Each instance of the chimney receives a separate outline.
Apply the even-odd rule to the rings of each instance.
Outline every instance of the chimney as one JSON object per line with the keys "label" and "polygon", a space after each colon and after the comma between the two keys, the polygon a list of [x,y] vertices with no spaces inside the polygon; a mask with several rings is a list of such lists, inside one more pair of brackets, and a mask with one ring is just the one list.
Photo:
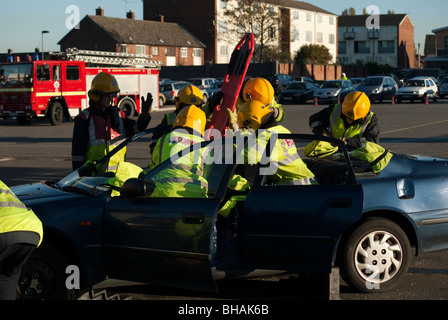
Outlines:
{"label": "chimney", "polygon": [[104,16],[104,9],[103,9],[100,7],[99,6],[96,10],[96,15],[99,16]]}
{"label": "chimney", "polygon": [[131,9],[128,13],[127,11],[127,18],[130,19],[134,20],[135,18],[135,14]]}
{"label": "chimney", "polygon": [[162,22],[163,24],[164,20],[164,15],[159,15],[160,17],[160,22]]}

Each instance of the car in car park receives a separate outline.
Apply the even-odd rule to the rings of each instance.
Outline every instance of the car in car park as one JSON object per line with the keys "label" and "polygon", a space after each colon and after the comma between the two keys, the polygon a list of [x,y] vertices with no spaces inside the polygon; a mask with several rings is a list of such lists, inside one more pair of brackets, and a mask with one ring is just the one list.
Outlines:
{"label": "car in car park", "polygon": [[293,77],[293,81],[302,82],[306,82],[315,83],[315,80],[309,77],[299,76],[295,76],[297,77]]}
{"label": "car in car park", "polygon": [[363,78],[350,78],[347,80],[351,81],[351,82],[355,88],[365,79]]}
{"label": "car in car park", "polygon": [[275,74],[263,75],[262,77],[270,82],[274,89],[274,92],[276,96],[290,84],[293,82],[293,78],[290,75],[281,73],[279,73]]}
{"label": "car in car park", "polygon": [[218,81],[217,79],[213,78],[189,78],[185,80],[188,82],[189,82],[197,87],[202,90],[206,90],[212,88]]}
{"label": "car in car park", "polygon": [[392,100],[398,90],[398,86],[396,82],[391,77],[387,76],[369,76],[364,79],[356,88],[357,91],[361,91],[365,93],[369,98],[372,103],[376,101],[381,103],[385,100]]}
{"label": "car in car park", "polygon": [[[186,86],[191,84],[190,82],[182,81],[172,81],[174,82],[170,82],[160,85],[159,88],[160,92],[165,96],[165,103],[168,104],[174,104],[179,90]],[[203,94],[205,104],[208,100],[208,94],[205,89],[200,89]]]}
{"label": "car in car park", "polygon": [[278,98],[279,103],[283,104],[284,103],[305,103],[309,100],[313,100],[313,95],[315,90],[316,90],[320,87],[310,82],[294,82],[289,84],[286,88],[279,93]]}
{"label": "car in car park", "polygon": [[445,78],[441,80],[439,86],[439,97],[441,98],[445,98],[446,95],[448,95],[448,78]]}
{"label": "car in car park", "polygon": [[[228,278],[290,272],[299,273],[329,273],[333,266],[338,266],[345,281],[359,290],[378,292],[394,288],[404,279],[413,255],[448,248],[448,199],[446,182],[448,178],[448,160],[439,158],[393,154],[388,165],[379,173],[373,172],[370,164],[353,158],[342,141],[328,137],[296,134],[282,134],[277,137],[295,143],[299,150],[313,140],[331,142],[341,149],[332,159],[307,158],[301,152],[300,156],[315,174],[320,185],[267,186],[262,171],[258,171],[251,189],[238,207],[238,218],[235,222],[237,245],[243,265],[214,263],[221,249],[217,211],[226,199],[228,183],[235,171],[239,172],[245,164],[228,161],[210,161],[207,198],[153,198],[149,196],[159,178],[176,163],[174,159],[170,159],[140,177],[127,180],[119,189],[122,195],[111,197],[114,187],[109,181],[111,174],[92,176],[82,175],[80,169],[58,181],[46,181],[10,188],[22,202],[33,210],[43,223],[44,237],[42,245],[36,249],[22,270],[18,291],[21,299],[74,298],[79,292],[66,288],[66,266],[78,266],[82,290],[100,282],[115,279],[127,281],[210,291],[216,291],[216,281]],[[126,140],[117,150],[125,146],[129,148],[152,133],[155,129],[149,130]],[[231,141],[228,152],[237,156],[242,150]],[[201,148],[214,148],[218,145],[215,140],[202,143]],[[135,165],[147,166],[147,160],[129,158]]]}
{"label": "car in car park", "polygon": [[314,91],[313,98],[316,99],[318,104],[332,104],[340,102],[342,103],[346,95],[351,92],[355,91],[355,88],[349,80],[328,80],[323,82],[320,88]]}
{"label": "car in car park", "polygon": [[436,102],[438,97],[438,87],[430,77],[423,76],[419,76],[405,81],[404,85],[398,89],[395,97],[398,104],[404,100],[408,100],[412,102],[419,100],[424,103],[430,99]]}
{"label": "car in car park", "polygon": [[210,98],[217,92],[221,91],[221,86],[222,88],[223,81],[218,81],[214,83],[210,88],[204,89],[206,92],[208,98]]}

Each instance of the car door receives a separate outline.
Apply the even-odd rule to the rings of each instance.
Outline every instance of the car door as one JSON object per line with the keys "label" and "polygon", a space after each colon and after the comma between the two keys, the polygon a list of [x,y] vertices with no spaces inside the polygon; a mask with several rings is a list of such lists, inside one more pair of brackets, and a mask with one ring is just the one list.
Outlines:
{"label": "car door", "polygon": [[[217,210],[223,196],[230,174],[226,170],[231,165],[217,164],[208,169],[208,198],[178,198],[126,197],[122,196],[111,198],[104,211],[103,245],[106,269],[110,278],[170,286],[210,291],[217,291],[211,273],[210,262],[213,257],[216,237],[216,229],[215,222]],[[169,159],[151,171],[142,179],[147,182],[156,181],[160,174],[174,165]]]}
{"label": "car door", "polygon": [[[340,169],[346,170],[347,178],[344,183],[333,185],[329,184],[284,186],[265,185],[261,182],[254,185],[251,191],[247,196],[242,217],[242,254],[248,264],[255,268],[282,270],[287,270],[297,272],[330,272],[336,246],[342,233],[361,218],[363,199],[362,186],[357,183],[349,160],[346,160],[345,166],[340,162],[334,162],[333,174],[340,174]],[[322,160],[322,165],[326,166],[326,162]],[[313,170],[317,170],[318,166],[313,166]],[[331,170],[326,173],[330,174]]]}

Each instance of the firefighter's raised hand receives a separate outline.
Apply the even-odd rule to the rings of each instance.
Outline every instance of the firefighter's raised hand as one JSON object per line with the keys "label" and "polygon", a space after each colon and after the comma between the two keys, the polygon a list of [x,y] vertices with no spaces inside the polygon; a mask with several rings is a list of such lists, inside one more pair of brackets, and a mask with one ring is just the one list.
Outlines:
{"label": "firefighter's raised hand", "polygon": [[145,116],[147,116],[151,113],[152,109],[153,98],[151,93],[147,93],[147,95],[146,100],[142,95],[141,100],[141,114]]}
{"label": "firefighter's raised hand", "polygon": [[233,130],[237,130],[239,129],[237,117],[237,112],[235,107],[235,109],[232,113],[232,111],[229,107],[227,110],[229,117],[229,125]]}

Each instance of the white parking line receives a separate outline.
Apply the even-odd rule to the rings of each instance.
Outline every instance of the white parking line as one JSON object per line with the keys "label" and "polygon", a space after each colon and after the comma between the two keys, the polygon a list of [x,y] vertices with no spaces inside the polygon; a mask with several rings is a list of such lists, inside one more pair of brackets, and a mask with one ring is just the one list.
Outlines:
{"label": "white parking line", "polygon": [[392,133],[396,132],[409,130],[412,129],[421,127],[430,126],[436,124],[438,124],[448,122],[448,119],[444,120],[428,123],[414,126],[402,128],[401,129],[397,129],[384,132],[381,133],[381,135]]}

